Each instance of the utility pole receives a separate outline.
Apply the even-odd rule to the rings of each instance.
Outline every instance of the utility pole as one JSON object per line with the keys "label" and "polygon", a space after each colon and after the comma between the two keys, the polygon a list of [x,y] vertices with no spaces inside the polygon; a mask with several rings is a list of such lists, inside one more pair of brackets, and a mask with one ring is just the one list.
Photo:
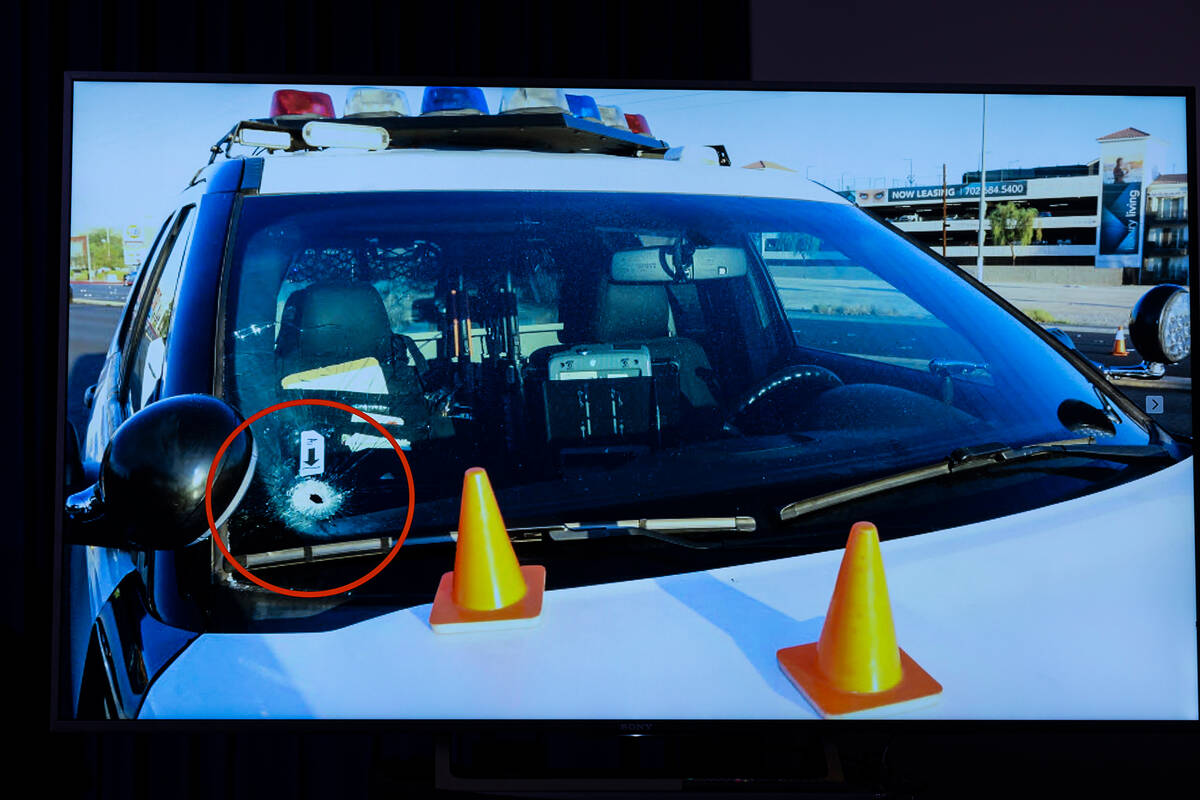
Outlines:
{"label": "utility pole", "polygon": [[942,202],[942,227],[943,239],[942,254],[944,259],[946,257],[947,245],[947,200],[946,196],[947,190],[946,165],[944,162],[943,167]]}
{"label": "utility pole", "polygon": [[978,244],[976,268],[976,279],[982,282],[983,278],[985,231],[984,227],[986,208],[986,170],[985,155],[986,133],[986,94],[983,94],[982,101],[981,139],[980,158],[980,193],[978,211]]}

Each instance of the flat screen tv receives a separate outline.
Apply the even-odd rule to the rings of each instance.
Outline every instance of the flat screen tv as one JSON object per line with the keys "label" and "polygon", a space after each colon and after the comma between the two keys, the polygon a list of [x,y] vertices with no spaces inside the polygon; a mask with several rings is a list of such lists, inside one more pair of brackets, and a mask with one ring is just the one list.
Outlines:
{"label": "flat screen tv", "polygon": [[1194,98],[1175,90],[883,91],[624,83],[587,86],[165,81],[136,76],[69,75],[69,234],[62,271],[70,286],[60,574],[58,719],[491,721],[1196,720],[1198,711],[1190,344],[1194,155],[1186,127]]}

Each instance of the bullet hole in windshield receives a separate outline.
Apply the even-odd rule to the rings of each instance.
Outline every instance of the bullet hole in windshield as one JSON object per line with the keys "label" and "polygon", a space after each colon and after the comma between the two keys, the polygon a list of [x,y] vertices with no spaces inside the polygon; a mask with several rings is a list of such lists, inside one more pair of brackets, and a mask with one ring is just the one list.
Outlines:
{"label": "bullet hole in windshield", "polygon": [[313,478],[305,478],[296,482],[287,494],[288,511],[287,518],[288,523],[325,520],[335,514],[341,505],[346,493],[337,490],[326,481]]}

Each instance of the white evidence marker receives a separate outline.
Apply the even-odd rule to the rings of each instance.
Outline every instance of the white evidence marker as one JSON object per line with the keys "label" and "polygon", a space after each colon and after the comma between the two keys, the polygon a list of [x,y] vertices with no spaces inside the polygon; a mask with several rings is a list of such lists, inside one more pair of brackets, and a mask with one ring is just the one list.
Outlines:
{"label": "white evidence marker", "polygon": [[302,432],[300,438],[299,467],[298,475],[302,477],[307,476],[319,475],[324,472],[325,438],[316,431],[308,430]]}

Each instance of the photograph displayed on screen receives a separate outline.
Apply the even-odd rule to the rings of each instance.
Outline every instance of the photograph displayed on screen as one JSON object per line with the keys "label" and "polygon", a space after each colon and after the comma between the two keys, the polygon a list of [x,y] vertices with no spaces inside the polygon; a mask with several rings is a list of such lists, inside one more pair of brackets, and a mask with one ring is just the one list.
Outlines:
{"label": "photograph displayed on screen", "polygon": [[1020,94],[697,89],[329,85],[77,80],[70,85],[69,241],[62,244],[69,279],[61,697],[63,719],[749,720],[770,719],[1198,719],[1190,370],[1189,161],[1185,97],[1150,93]]}

